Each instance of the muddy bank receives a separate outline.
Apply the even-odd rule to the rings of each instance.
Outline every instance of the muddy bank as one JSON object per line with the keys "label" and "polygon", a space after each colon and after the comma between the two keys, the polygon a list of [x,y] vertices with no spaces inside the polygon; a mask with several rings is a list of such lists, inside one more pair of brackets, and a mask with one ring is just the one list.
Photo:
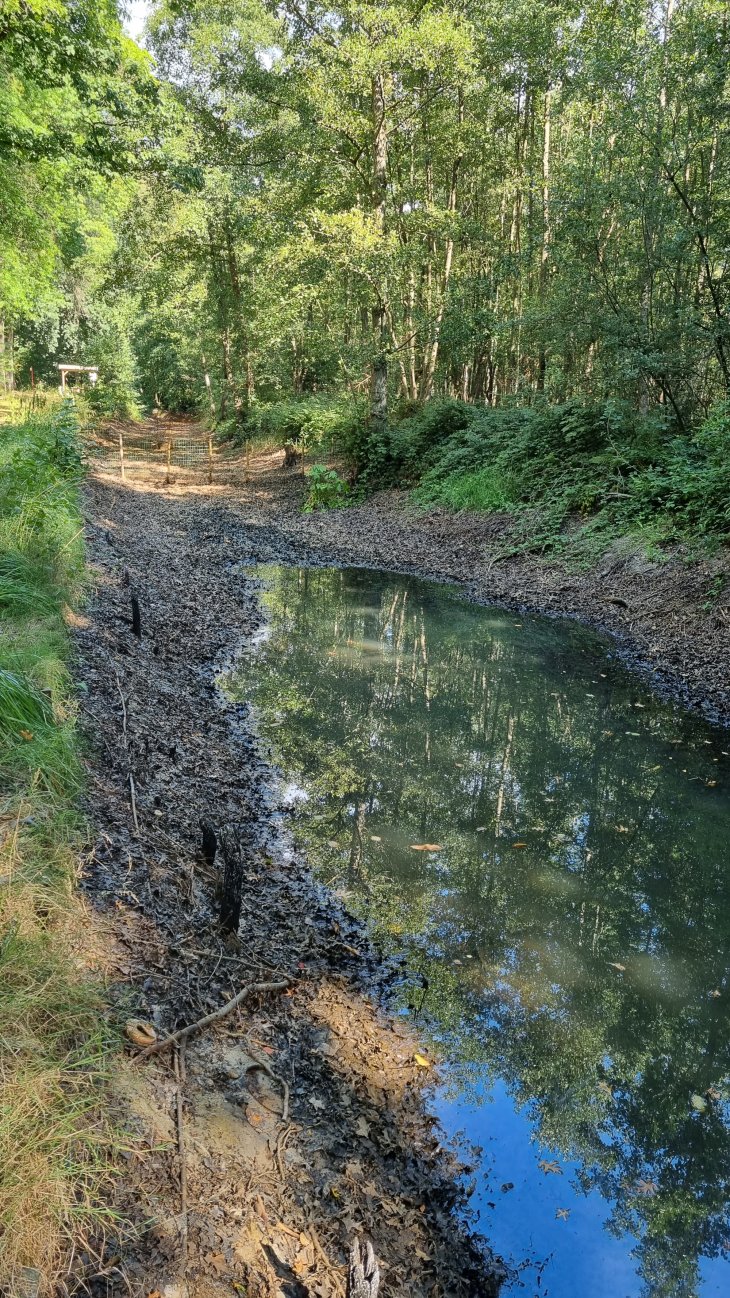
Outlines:
{"label": "muddy bank", "polygon": [[627,664],[640,671],[660,693],[698,710],[711,720],[730,725],[730,558],[725,551],[712,558],[688,564],[681,554],[651,563],[630,543],[617,543],[591,571],[573,571],[563,564],[531,555],[499,559],[512,523],[507,516],[455,515],[442,510],[418,511],[409,505],[405,492],[384,492],[357,507],[306,515],[300,513],[306,485],[298,471],[282,471],[280,453],[255,460],[251,483],[246,483],[241,463],[234,458],[227,470],[219,470],[219,491],[228,498],[239,519],[260,529],[272,528],[277,552],[287,552],[291,560],[372,566],[460,583],[468,597],[534,613],[574,617],[614,637],[618,653]]}
{"label": "muddy bank", "polygon": [[[287,989],[252,996],[236,1012],[192,1039],[177,1057],[170,1051],[144,1062],[130,1045],[113,1078],[115,1111],[130,1140],[113,1205],[127,1225],[109,1230],[102,1268],[88,1256],[76,1260],[94,1294],[149,1294],[334,1296],[345,1294],[349,1243],[361,1232],[373,1238],[381,1267],[381,1294],[455,1298],[496,1293],[501,1270],[486,1245],[461,1225],[457,1160],[444,1151],[424,1106],[423,1087],[431,1073],[417,1058],[418,1042],[377,1008],[369,993],[387,982],[361,932],[280,840],[270,778],[247,726],[246,707],[226,707],[216,687],[216,675],[261,623],[255,589],[240,567],[253,558],[292,557],[296,543],[259,518],[248,521],[227,501],[202,498],[179,483],[163,493],[142,473],[132,482],[92,475],[87,490],[88,543],[96,590],[76,633],[84,716],[90,742],[88,811],[94,835],[82,876],[106,948],[112,1023],[120,1027],[132,1016],[151,1021],[160,1037],[213,1011],[249,982],[287,981]],[[244,857],[243,909],[237,938],[223,938],[217,920],[220,870],[201,855],[201,819],[235,829]],[[141,637],[132,628],[132,594],[139,602]]]}

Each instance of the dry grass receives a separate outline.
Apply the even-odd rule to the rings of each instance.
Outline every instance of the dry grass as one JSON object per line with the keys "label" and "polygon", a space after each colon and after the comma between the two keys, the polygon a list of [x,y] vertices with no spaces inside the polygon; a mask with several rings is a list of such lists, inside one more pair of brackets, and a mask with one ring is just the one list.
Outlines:
{"label": "dry grass", "polygon": [[73,692],[64,661],[68,646],[63,614],[77,587],[82,566],[79,507],[72,428],[59,432],[36,412],[27,423],[0,428],[1,487],[11,505],[0,521],[0,781],[6,796],[0,804],[0,1291],[15,1292],[21,1267],[33,1267],[41,1272],[41,1291],[50,1295],[74,1240],[95,1233],[103,1222],[100,1189],[107,1172],[109,1141],[104,1125],[103,1100],[109,1043],[98,979],[92,974],[88,919],[75,889],[77,863],[84,830],[75,808],[81,783]]}

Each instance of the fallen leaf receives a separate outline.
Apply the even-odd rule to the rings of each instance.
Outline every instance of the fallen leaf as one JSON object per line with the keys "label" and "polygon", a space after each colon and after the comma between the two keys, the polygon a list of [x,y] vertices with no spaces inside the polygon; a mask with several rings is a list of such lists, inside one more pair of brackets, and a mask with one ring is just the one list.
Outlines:
{"label": "fallen leaf", "polygon": [[512,844],[512,848],[519,849],[526,848],[528,845],[528,843],[523,841],[518,841]]}
{"label": "fallen leaf", "polygon": [[570,1209],[562,1208],[558,1208],[555,1215],[557,1220],[561,1220],[568,1221],[570,1214]]}
{"label": "fallen leaf", "polygon": [[141,1048],[146,1048],[157,1042],[157,1033],[153,1023],[139,1019],[129,1019],[125,1025],[125,1033],[127,1037],[132,1043]]}
{"label": "fallen leaf", "polygon": [[357,1120],[354,1127],[355,1132],[358,1136],[367,1137],[369,1136],[370,1129],[370,1125],[367,1121],[364,1116],[361,1115]]}
{"label": "fallen leaf", "polygon": [[608,966],[613,968],[620,972],[625,972],[626,968],[624,965],[618,962],[607,962]]}
{"label": "fallen leaf", "polygon": [[325,1109],[325,1103],[322,1099],[317,1096],[310,1096],[309,1101],[310,1105],[317,1111],[321,1111]]}
{"label": "fallen leaf", "polygon": [[538,1166],[544,1174],[551,1174],[562,1175],[563,1173],[559,1165],[555,1160],[542,1159],[538,1161]]}
{"label": "fallen leaf", "polygon": [[424,844],[410,844],[411,850],[431,852],[436,852],[442,850],[441,845],[428,843]]}
{"label": "fallen leaf", "polygon": [[22,729],[18,732],[22,738],[27,741],[31,741],[34,737],[32,732],[26,729]]}
{"label": "fallen leaf", "polygon": [[430,1061],[426,1057],[421,1054],[416,1052],[414,1055],[414,1059],[417,1065],[422,1068],[429,1068],[432,1066]]}

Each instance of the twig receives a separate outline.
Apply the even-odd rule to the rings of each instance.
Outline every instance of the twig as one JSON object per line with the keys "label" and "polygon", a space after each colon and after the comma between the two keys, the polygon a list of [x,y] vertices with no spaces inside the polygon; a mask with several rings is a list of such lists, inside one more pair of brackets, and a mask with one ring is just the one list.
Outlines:
{"label": "twig", "polygon": [[335,1285],[339,1294],[344,1294],[345,1290],[336,1269],[324,1251],[313,1223],[312,1217],[307,1221],[307,1232],[313,1243],[316,1251],[326,1268],[326,1273],[329,1274]]}
{"label": "twig", "polygon": [[137,815],[134,778],[130,770],[128,778],[130,789],[132,810],[135,829],[138,837],[140,833],[140,829]]}
{"label": "twig", "polygon": [[181,1262],[184,1276],[187,1265],[188,1243],[187,1194],[187,1170],[182,1097],[182,1089],[185,1079],[185,1045],[184,1041],[176,1047],[174,1058],[174,1067],[177,1084],[176,1091],[176,1109],[178,1144],[180,1167],[181,1225]]}
{"label": "twig", "polygon": [[293,1129],[291,1125],[284,1128],[280,1128],[275,1145],[275,1159],[282,1183],[286,1183],[286,1178],[282,1160],[282,1156],[289,1137]]}
{"label": "twig", "polygon": [[265,982],[248,984],[231,1000],[218,1009],[205,1016],[196,1022],[181,1029],[159,1042],[149,1047],[140,1054],[139,1058],[144,1059],[152,1056],[184,1040],[225,1017],[240,1005],[248,996],[260,993],[284,991],[291,985],[290,979],[274,982]]}
{"label": "twig", "polygon": [[123,737],[125,748],[128,747],[127,720],[127,710],[124,695],[121,686],[118,674],[115,667],[116,682],[122,705],[122,719]]}
{"label": "twig", "polygon": [[267,1062],[253,1052],[247,1038],[247,1044],[249,1052],[251,1056],[252,1062],[245,1067],[244,1073],[257,1069],[263,1071],[270,1079],[281,1087],[283,1092],[283,1097],[282,1122],[287,1123],[289,1114],[289,1107],[290,1089],[288,1083],[284,1079],[277,1076],[272,1070]]}

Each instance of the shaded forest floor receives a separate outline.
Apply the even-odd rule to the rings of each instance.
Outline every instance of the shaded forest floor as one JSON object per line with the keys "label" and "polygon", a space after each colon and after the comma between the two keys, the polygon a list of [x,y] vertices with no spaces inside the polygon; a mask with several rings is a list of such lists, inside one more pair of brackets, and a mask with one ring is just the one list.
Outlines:
{"label": "shaded forest floor", "polygon": [[[650,565],[633,550],[617,550],[590,573],[575,573],[527,558],[494,563],[493,547],[509,525],[505,518],[414,513],[396,492],[340,512],[302,515],[306,481],[297,470],[282,470],[280,454],[219,455],[211,487],[200,469],[150,464],[136,464],[123,483],[111,461],[91,473],[87,488],[87,540],[95,591],[75,632],[90,746],[88,811],[94,833],[83,876],[108,952],[110,991],[116,1022],[138,1015],[163,1035],[214,1010],[250,982],[288,980],[287,990],[256,995],[218,1025],[192,1038],[177,1063],[169,1051],[143,1063],[131,1048],[116,1070],[114,1092],[118,1122],[130,1135],[115,1205],[128,1226],[107,1240],[105,1271],[92,1284],[96,1294],[221,1295],[235,1289],[249,1298],[345,1294],[348,1243],[360,1230],[372,1235],[382,1266],[382,1294],[451,1298],[496,1292],[500,1270],[486,1246],[460,1225],[457,1166],[426,1113],[423,1089],[432,1073],[418,1065],[418,1042],[375,1005],[388,983],[363,933],[280,840],[275,796],[243,707],[226,705],[215,683],[262,621],[247,563],[276,561],[376,566],[458,581],[470,596],[550,613],[575,615],[618,634],[621,651],[668,692],[727,718],[730,706],[727,642],[728,610],[707,594],[719,587],[720,563]],[[217,924],[219,873],[201,857],[201,820],[236,828],[244,853],[245,883],[239,938],[223,938]],[[131,627],[131,594],[140,601],[141,639]]]}

